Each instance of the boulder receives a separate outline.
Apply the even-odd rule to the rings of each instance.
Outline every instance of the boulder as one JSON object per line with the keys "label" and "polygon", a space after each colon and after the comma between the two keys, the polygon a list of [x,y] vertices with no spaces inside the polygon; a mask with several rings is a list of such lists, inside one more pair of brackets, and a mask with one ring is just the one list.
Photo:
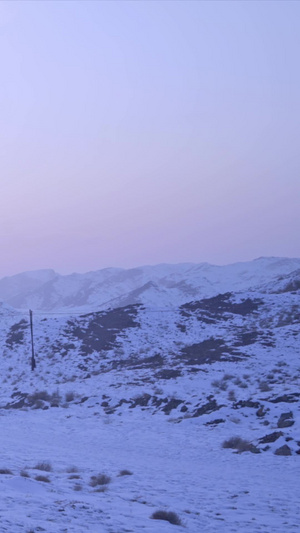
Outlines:
{"label": "boulder", "polygon": [[259,443],[262,444],[271,443],[275,442],[278,438],[282,436],[284,434],[280,431],[278,432],[274,432],[263,437],[259,439]]}
{"label": "boulder", "polygon": [[291,456],[292,454],[292,452],[289,446],[287,445],[283,445],[274,452],[276,454],[274,455],[287,456]]}
{"label": "boulder", "polygon": [[294,425],[293,414],[291,410],[290,412],[286,413],[282,413],[277,423],[277,427],[280,428],[286,428],[291,426]]}

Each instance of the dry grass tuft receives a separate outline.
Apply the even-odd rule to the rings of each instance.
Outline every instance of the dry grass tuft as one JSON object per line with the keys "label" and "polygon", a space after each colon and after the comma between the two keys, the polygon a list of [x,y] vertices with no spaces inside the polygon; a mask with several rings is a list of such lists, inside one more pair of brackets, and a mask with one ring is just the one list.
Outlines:
{"label": "dry grass tuft", "polygon": [[0,475],[11,475],[13,474],[11,470],[7,468],[3,468],[1,469],[0,470]]}
{"label": "dry grass tuft", "polygon": [[50,483],[50,478],[46,476],[42,475],[39,475],[35,477],[35,480],[38,481],[48,483]]}
{"label": "dry grass tuft", "polygon": [[96,476],[91,476],[90,483],[89,483],[91,487],[95,487],[100,485],[107,485],[111,482],[111,478],[105,474],[99,474]]}
{"label": "dry grass tuft", "polygon": [[41,463],[37,463],[37,465],[33,468],[35,469],[47,472],[51,472],[52,471],[52,467],[51,463],[47,462],[39,462]]}

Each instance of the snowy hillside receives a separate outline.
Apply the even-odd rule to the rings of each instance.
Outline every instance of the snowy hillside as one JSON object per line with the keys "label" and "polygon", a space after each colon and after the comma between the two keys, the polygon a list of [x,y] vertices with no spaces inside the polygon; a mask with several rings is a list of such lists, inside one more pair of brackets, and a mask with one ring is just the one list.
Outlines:
{"label": "snowy hillside", "polygon": [[113,307],[119,307],[139,303],[149,306],[173,307],[191,301],[231,291],[250,290],[263,284],[270,283],[279,276],[286,276],[300,268],[300,259],[274,258],[260,258],[254,261],[223,266],[216,266],[205,263],[199,264],[158,265],[141,267],[127,270],[123,269],[110,268],[84,274],[74,274],[66,276],[62,276],[50,270],[25,273],[0,280],[0,298],[10,305],[17,308],[49,311],[75,309],[86,311],[93,309],[107,309]]}
{"label": "snowy hillside", "polygon": [[[300,314],[299,261],[270,258],[224,267],[187,265],[150,267],[133,271],[110,270],[50,279],[42,286],[60,287],[60,305],[86,281],[83,305],[95,298],[95,287],[107,285],[107,293],[127,288],[127,305],[93,312],[40,310],[33,313],[36,368],[32,373],[30,366],[31,350],[28,313],[3,304],[0,308],[0,345],[2,356],[0,400],[2,456],[0,468],[0,486],[4,495],[2,499],[0,531],[28,532],[32,531],[113,533],[138,532],[165,533],[176,529],[193,533],[225,533],[292,532],[298,529],[300,512],[297,496],[300,453]],[[188,297],[188,291],[199,292],[205,276],[208,297]],[[218,287],[232,288],[218,293]]]}

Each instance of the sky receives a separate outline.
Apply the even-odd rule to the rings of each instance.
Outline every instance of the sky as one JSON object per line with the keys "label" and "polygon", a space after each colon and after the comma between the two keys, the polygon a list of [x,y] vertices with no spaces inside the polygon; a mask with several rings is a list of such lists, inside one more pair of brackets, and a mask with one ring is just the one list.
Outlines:
{"label": "sky", "polygon": [[300,68],[300,1],[147,1],[1,1],[0,6],[0,180],[0,276],[42,268],[53,268],[61,273],[82,272],[113,266],[128,267],[157,263],[206,262],[221,264],[250,260],[260,256],[300,257]]}

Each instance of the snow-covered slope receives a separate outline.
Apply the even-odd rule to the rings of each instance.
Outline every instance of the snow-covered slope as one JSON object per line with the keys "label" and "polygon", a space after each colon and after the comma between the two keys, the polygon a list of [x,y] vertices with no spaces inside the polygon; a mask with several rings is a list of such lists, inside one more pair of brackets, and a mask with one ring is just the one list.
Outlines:
{"label": "snow-covered slope", "polygon": [[261,290],[266,292],[275,293],[280,293],[296,291],[300,288],[300,269],[291,272],[285,275],[278,276],[273,280],[264,285],[261,286]]}
{"label": "snow-covered slope", "polygon": [[[1,444],[0,486],[3,496],[0,508],[0,531],[27,532],[31,531],[113,533],[137,532],[164,533],[176,529],[193,533],[248,533],[297,531],[299,522],[298,477],[300,454],[300,296],[296,261],[288,267],[285,260],[261,259],[242,271],[241,264],[230,267],[216,286],[236,286],[239,290],[176,302],[165,306],[162,279],[186,282],[190,287],[205,269],[210,272],[221,267],[181,265],[171,272],[169,266],[158,266],[159,277],[155,279],[152,266],[150,282],[142,268],[133,276],[140,283],[135,289],[131,272],[107,272],[106,282],[110,285],[110,277],[123,277],[130,288],[127,305],[88,313],[40,310],[33,313],[36,369],[31,371],[31,346],[28,313],[2,304],[0,308],[0,343],[2,384],[0,390]],[[133,290],[136,298],[160,292],[150,303],[131,303]],[[176,514],[181,524],[176,526],[166,520],[169,511]],[[165,520],[153,519],[157,510]]]}
{"label": "snow-covered slope", "polygon": [[[28,317],[27,313],[3,306],[1,314],[1,331],[2,375],[7,378],[0,391],[0,402],[7,407],[42,407],[61,402],[74,383],[74,401],[79,403],[88,395],[89,405],[99,409],[104,414],[121,412],[136,408],[146,408],[153,413],[195,417],[210,413],[226,420],[232,410],[245,414],[250,406],[253,415],[248,420],[260,429],[260,419],[270,418],[270,423],[274,424],[282,403],[300,405],[299,377],[300,373],[299,360],[300,290],[280,293],[242,292],[220,294],[211,298],[193,301],[171,309],[149,307],[138,304],[85,314],[54,314],[40,311],[34,314],[34,335],[37,365],[35,372],[30,371],[31,344]],[[48,391],[44,397],[34,396],[38,389]],[[298,449],[295,440],[291,445],[295,453]],[[54,395],[57,385],[60,389],[59,398]],[[261,417],[255,414],[260,408],[263,413]],[[288,400],[277,400],[285,395]]]}
{"label": "snow-covered slope", "polygon": [[249,290],[270,282],[279,276],[285,276],[300,268],[300,259],[274,258],[260,258],[254,261],[224,266],[216,266],[205,263],[201,264],[188,264],[147,266],[127,270],[111,268],[85,274],[75,274],[64,276],[56,274],[52,271],[39,272],[27,273],[0,280],[0,298],[10,305],[19,309],[49,310],[78,309],[87,311],[91,309],[105,309],[124,306],[139,303],[149,306],[174,307],[189,301],[211,296],[230,291]]}
{"label": "snow-covered slope", "polygon": [[42,270],[22,273],[13,276],[7,277],[0,279],[0,299],[4,300],[9,302],[15,298],[19,298],[20,300],[25,297],[29,293],[33,291],[37,290],[45,284],[53,280],[56,276],[55,270],[47,269]]}

